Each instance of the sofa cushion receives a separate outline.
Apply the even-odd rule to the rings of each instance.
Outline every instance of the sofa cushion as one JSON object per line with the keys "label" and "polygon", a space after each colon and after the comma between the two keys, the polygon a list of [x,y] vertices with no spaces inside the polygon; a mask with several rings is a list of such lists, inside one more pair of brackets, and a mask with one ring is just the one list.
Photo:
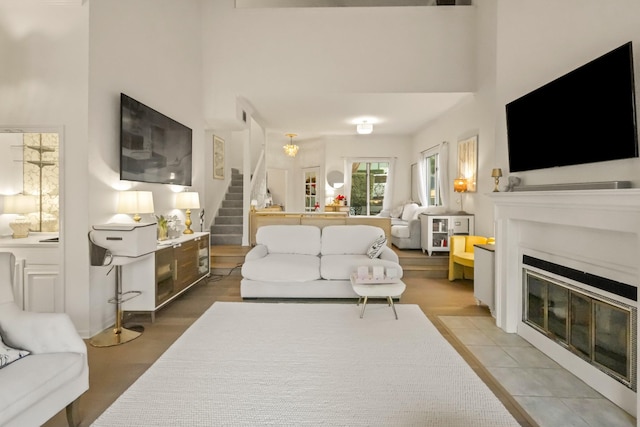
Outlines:
{"label": "sofa cushion", "polygon": [[370,246],[367,251],[367,255],[371,258],[376,258],[380,255],[386,244],[387,240],[385,236],[381,235],[376,239],[374,241]]}
{"label": "sofa cushion", "polygon": [[269,225],[258,228],[256,235],[256,243],[265,245],[269,253],[316,255],[320,254],[320,228],[315,226],[307,225]]}
{"label": "sofa cushion", "polygon": [[242,276],[247,279],[262,281],[283,282],[302,282],[316,280],[320,279],[320,260],[319,256],[298,254],[284,254],[272,253],[262,258],[253,260],[244,263],[241,270]]}
{"label": "sofa cushion", "polygon": [[405,221],[409,221],[413,219],[415,215],[417,209],[419,208],[418,204],[414,203],[409,203],[404,206],[402,214],[401,219]]}
{"label": "sofa cushion", "polygon": [[391,230],[391,235],[395,237],[402,238],[409,238],[410,236],[410,228],[408,224],[405,224],[401,225],[392,225]]}
{"label": "sofa cushion", "polygon": [[85,363],[85,355],[78,353],[56,353],[32,354],[0,370],[0,383],[11,386],[0,387],[0,425],[3,418],[9,419],[18,414],[29,409],[34,403],[57,391],[62,386],[80,375],[83,371]]}
{"label": "sofa cushion", "polygon": [[391,261],[378,258],[371,259],[365,254],[360,255],[354,254],[349,255],[322,255],[320,269],[322,278],[328,280],[349,280],[352,273],[357,272],[357,267],[362,266],[382,266],[396,269],[398,277],[402,277],[402,268],[398,263]]}
{"label": "sofa cushion", "polygon": [[10,347],[3,342],[2,337],[0,337],[0,368],[2,368],[17,360],[30,354],[30,352],[26,350],[17,349]]}
{"label": "sofa cushion", "polygon": [[404,205],[400,205],[391,209],[390,214],[391,217],[394,218],[400,218],[400,215],[401,217],[403,211]]}
{"label": "sofa cushion", "polygon": [[367,251],[374,240],[380,236],[385,234],[383,230],[379,227],[368,225],[333,225],[331,226],[326,226],[322,229],[321,250],[322,255],[330,255],[353,254],[366,255]]}

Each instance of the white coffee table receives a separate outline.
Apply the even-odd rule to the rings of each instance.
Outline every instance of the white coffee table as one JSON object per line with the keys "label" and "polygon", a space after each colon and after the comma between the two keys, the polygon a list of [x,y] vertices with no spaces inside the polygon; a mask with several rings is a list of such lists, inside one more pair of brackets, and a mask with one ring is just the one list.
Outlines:
{"label": "white coffee table", "polygon": [[380,298],[386,298],[390,307],[392,307],[395,318],[398,319],[398,317],[392,297],[401,295],[405,291],[406,286],[403,282],[399,280],[393,283],[377,283],[373,284],[363,283],[358,283],[353,275],[351,278],[351,284],[354,291],[359,297],[357,305],[359,305],[363,297],[364,299],[360,315],[360,318],[363,318],[364,313],[366,306],[369,297]]}

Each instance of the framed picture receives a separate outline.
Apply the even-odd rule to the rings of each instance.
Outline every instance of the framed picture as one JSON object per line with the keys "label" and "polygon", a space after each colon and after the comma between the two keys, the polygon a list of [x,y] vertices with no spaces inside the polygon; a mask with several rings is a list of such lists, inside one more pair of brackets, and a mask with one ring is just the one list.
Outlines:
{"label": "framed picture", "polygon": [[224,145],[225,141],[221,138],[217,136],[214,136],[213,141],[213,179],[224,179]]}
{"label": "framed picture", "polygon": [[477,176],[477,150],[478,136],[476,135],[458,142],[458,178],[465,178],[467,181],[467,192],[476,192]]}

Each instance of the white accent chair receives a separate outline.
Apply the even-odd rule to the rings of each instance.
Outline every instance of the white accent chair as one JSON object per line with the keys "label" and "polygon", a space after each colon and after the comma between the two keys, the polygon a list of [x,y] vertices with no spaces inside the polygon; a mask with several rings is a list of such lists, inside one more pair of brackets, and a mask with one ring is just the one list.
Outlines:
{"label": "white accent chair", "polygon": [[76,426],[77,400],[89,387],[89,377],[86,345],[79,335],[68,315],[64,313],[38,313],[24,311],[14,302],[13,281],[15,258],[11,252],[0,253],[0,335],[7,346],[24,350],[29,350],[30,354],[0,368],[0,425],[4,427],[15,426],[39,426],[65,408],[69,426]]}

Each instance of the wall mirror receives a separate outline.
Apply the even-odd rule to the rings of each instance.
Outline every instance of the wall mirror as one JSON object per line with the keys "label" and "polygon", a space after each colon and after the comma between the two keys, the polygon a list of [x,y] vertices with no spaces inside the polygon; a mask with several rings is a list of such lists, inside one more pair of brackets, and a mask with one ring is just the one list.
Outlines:
{"label": "wall mirror", "polygon": [[335,189],[340,188],[344,186],[344,176],[343,172],[335,170],[327,172],[327,181],[328,185]]}
{"label": "wall mirror", "polygon": [[32,212],[24,212],[31,223],[29,230],[36,232],[59,232],[60,208],[59,204],[60,188],[59,152],[60,140],[58,132],[15,129],[1,129],[0,134],[0,196],[9,196],[17,194],[31,195],[35,200],[36,210]]}
{"label": "wall mirror", "polygon": [[462,178],[466,179],[467,188],[467,192],[476,192],[477,174],[477,151],[478,137],[476,135],[458,142],[458,174],[457,178]]}

